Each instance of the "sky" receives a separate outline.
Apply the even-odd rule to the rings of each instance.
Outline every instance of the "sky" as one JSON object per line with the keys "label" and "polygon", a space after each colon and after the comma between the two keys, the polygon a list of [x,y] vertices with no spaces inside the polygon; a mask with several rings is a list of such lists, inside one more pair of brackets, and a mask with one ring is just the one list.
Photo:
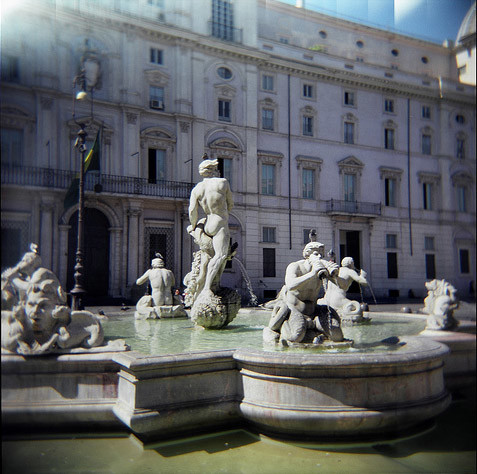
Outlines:
{"label": "sky", "polygon": [[[444,40],[449,39],[455,41],[459,28],[466,14],[475,0],[302,0],[304,8],[353,21],[434,42],[441,44]],[[297,0],[279,0],[285,3],[295,5]]]}

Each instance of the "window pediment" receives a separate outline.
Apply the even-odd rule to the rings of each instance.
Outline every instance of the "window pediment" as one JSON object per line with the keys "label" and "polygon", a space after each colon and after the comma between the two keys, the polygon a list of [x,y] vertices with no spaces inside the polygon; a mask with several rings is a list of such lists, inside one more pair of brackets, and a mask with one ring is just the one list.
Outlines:
{"label": "window pediment", "polygon": [[400,181],[403,173],[403,170],[397,168],[387,167],[381,167],[379,168],[380,174],[380,178],[383,179],[396,179]]}
{"label": "window pediment", "polygon": [[227,98],[231,98],[235,97],[236,93],[236,89],[228,85],[217,85],[215,86],[216,92],[219,96]]}
{"label": "window pediment", "polygon": [[310,156],[304,155],[297,155],[295,159],[296,159],[297,163],[297,167],[298,169],[303,168],[315,169],[316,170],[321,171],[321,166],[323,162],[323,160],[317,157]]}
{"label": "window pediment", "polygon": [[31,125],[35,123],[35,119],[25,111],[19,108],[14,106],[10,106],[6,105],[1,107],[0,112],[1,121],[2,127],[9,127],[24,128],[27,124]]}
{"label": "window pediment", "polygon": [[146,79],[149,84],[161,87],[167,86],[169,83],[170,79],[169,75],[168,75],[161,71],[157,70],[145,70],[144,73]]}
{"label": "window pediment", "polygon": [[418,176],[419,183],[424,183],[437,184],[440,182],[441,178],[440,174],[434,173],[424,172],[420,172],[419,171]]}
{"label": "window pediment", "polygon": [[473,180],[471,175],[464,171],[460,171],[453,174],[451,177],[452,182],[454,186],[468,186],[472,184]]}
{"label": "window pediment", "polygon": [[338,162],[338,166],[340,171],[340,174],[347,173],[361,174],[363,167],[364,169],[364,164],[354,156],[350,156]]}
{"label": "window pediment", "polygon": [[284,156],[282,153],[270,151],[261,150],[257,150],[257,154],[259,161],[263,164],[269,164],[281,166]]}
{"label": "window pediment", "polygon": [[176,142],[176,136],[164,129],[157,127],[152,127],[143,130],[140,135],[140,145],[143,149],[146,145],[151,146],[163,147],[168,148],[172,148],[174,143]]}

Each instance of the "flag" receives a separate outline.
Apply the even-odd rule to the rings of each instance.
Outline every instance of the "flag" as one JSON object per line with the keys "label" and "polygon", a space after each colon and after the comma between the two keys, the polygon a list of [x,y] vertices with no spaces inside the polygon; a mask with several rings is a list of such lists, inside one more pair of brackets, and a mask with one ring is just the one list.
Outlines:
{"label": "flag", "polygon": [[[84,172],[85,176],[88,171],[100,171],[100,131],[98,130],[94,143],[87,155],[84,162]],[[64,203],[64,208],[65,210],[78,203],[79,199],[79,178],[78,173],[75,178],[73,178],[69,188],[65,196]]]}

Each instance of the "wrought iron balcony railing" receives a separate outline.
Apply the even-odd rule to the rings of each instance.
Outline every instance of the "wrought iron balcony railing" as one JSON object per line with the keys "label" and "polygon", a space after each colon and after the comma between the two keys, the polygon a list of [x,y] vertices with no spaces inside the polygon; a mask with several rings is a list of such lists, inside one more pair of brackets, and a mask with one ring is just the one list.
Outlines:
{"label": "wrought iron balcony railing", "polygon": [[[129,194],[188,199],[193,185],[189,183],[173,181],[160,181],[151,184],[148,179],[113,175],[106,175],[93,172],[88,172],[85,176],[85,190],[90,191],[120,194]],[[72,180],[79,176],[76,172],[46,168],[9,166],[1,165],[1,185],[8,185],[29,186],[62,189],[68,189]]]}
{"label": "wrought iron balcony railing", "polygon": [[366,202],[352,201],[336,200],[332,199],[326,202],[326,213],[330,214],[337,213],[348,214],[371,215],[381,215],[381,203],[374,203]]}

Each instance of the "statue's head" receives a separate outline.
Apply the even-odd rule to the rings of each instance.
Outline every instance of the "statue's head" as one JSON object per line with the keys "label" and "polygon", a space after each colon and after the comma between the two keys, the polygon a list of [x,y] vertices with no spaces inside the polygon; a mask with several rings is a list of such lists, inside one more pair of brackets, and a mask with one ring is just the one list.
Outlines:
{"label": "statue's head", "polygon": [[61,286],[55,274],[49,270],[44,268],[39,268],[32,276],[26,294],[25,312],[29,323],[33,331],[37,335],[47,337],[53,333],[58,326],[69,323],[71,311],[66,305],[66,298]]}
{"label": "statue's head", "polygon": [[17,264],[16,269],[22,273],[29,275],[33,274],[41,265],[41,258],[38,252],[38,245],[33,243],[30,246],[30,251],[24,254],[20,262]]}
{"label": "statue's head", "polygon": [[342,267],[347,267],[353,269],[354,269],[354,259],[351,257],[346,257],[342,259],[341,264]]}
{"label": "statue's head", "polygon": [[204,177],[212,177],[219,176],[218,165],[218,160],[216,159],[213,160],[209,159],[205,159],[200,163],[199,168],[199,174]]}
{"label": "statue's head", "polygon": [[316,241],[312,241],[305,245],[303,252],[303,256],[306,260],[309,256],[315,253],[320,255],[323,257],[325,250],[324,244],[321,243]]}
{"label": "statue's head", "polygon": [[161,254],[157,253],[156,254],[156,258],[154,258],[151,262],[151,267],[154,268],[162,268],[165,266],[164,261],[164,260]]}

